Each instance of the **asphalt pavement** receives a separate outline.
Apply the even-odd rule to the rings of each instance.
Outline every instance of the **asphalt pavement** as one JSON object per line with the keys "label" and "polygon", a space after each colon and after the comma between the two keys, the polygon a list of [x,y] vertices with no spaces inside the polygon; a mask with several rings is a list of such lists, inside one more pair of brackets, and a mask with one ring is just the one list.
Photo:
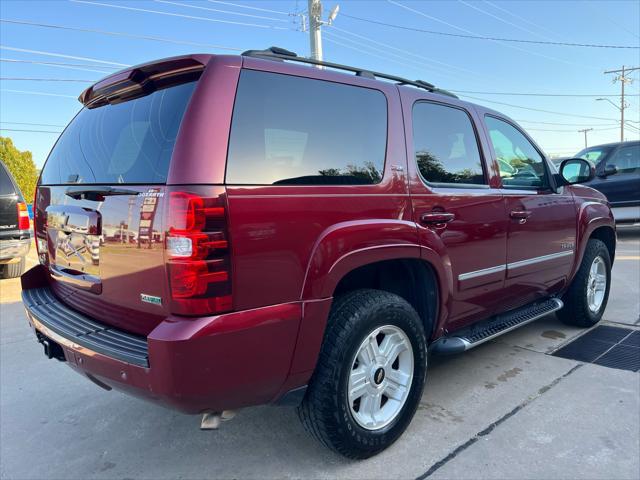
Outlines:
{"label": "asphalt pavement", "polygon": [[[18,280],[0,280],[0,479],[257,478],[421,478],[640,479],[640,373],[582,363],[548,355],[585,331],[563,325],[551,315],[459,356],[430,359],[426,390],[414,420],[405,434],[388,450],[367,461],[349,461],[324,449],[305,433],[293,409],[269,406],[244,409],[217,431],[199,431],[199,417],[183,415],[113,391],[103,391],[62,364],[45,358],[25,320]],[[618,257],[614,266],[612,290],[603,324],[640,329],[640,228],[619,229]]]}

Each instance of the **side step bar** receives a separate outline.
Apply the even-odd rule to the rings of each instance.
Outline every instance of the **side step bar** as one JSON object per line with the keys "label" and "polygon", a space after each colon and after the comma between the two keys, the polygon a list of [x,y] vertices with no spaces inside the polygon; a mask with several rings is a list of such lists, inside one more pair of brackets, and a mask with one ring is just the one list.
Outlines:
{"label": "side step bar", "polygon": [[496,316],[488,320],[455,332],[449,336],[439,338],[430,347],[431,353],[438,355],[447,355],[460,353],[475,347],[492,339],[561,309],[564,303],[558,298],[551,298],[546,300],[528,305]]}

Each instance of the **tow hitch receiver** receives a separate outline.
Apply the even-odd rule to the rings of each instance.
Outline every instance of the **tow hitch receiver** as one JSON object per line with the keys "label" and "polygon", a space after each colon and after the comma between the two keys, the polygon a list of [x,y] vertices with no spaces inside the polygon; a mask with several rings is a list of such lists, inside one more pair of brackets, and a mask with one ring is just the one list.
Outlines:
{"label": "tow hitch receiver", "polygon": [[60,361],[65,362],[66,360],[64,352],[61,346],[47,337],[43,335],[38,332],[37,336],[38,340],[43,346],[45,355],[50,359],[54,358]]}

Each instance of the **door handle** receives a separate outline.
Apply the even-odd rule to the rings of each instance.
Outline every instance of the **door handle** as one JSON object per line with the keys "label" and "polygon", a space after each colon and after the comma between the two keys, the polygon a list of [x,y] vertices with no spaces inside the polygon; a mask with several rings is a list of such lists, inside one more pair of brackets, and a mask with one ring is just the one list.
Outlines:
{"label": "door handle", "polygon": [[531,211],[523,210],[515,210],[510,212],[510,216],[512,219],[519,220],[520,223],[525,223],[527,219],[531,216],[532,212]]}
{"label": "door handle", "polygon": [[421,222],[424,224],[445,224],[450,222],[454,220],[456,216],[452,213],[442,212],[435,212],[433,213],[426,213],[421,216]]}

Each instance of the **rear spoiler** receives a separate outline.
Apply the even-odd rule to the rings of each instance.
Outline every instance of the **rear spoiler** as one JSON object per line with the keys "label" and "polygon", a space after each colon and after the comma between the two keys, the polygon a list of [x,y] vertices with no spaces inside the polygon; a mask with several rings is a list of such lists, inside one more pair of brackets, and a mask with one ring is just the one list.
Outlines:
{"label": "rear spoiler", "polygon": [[174,57],[132,67],[109,76],[83,91],[78,99],[86,108],[93,108],[108,104],[115,104],[146,95],[163,88],[197,79],[201,74],[212,55],[195,55]]}

